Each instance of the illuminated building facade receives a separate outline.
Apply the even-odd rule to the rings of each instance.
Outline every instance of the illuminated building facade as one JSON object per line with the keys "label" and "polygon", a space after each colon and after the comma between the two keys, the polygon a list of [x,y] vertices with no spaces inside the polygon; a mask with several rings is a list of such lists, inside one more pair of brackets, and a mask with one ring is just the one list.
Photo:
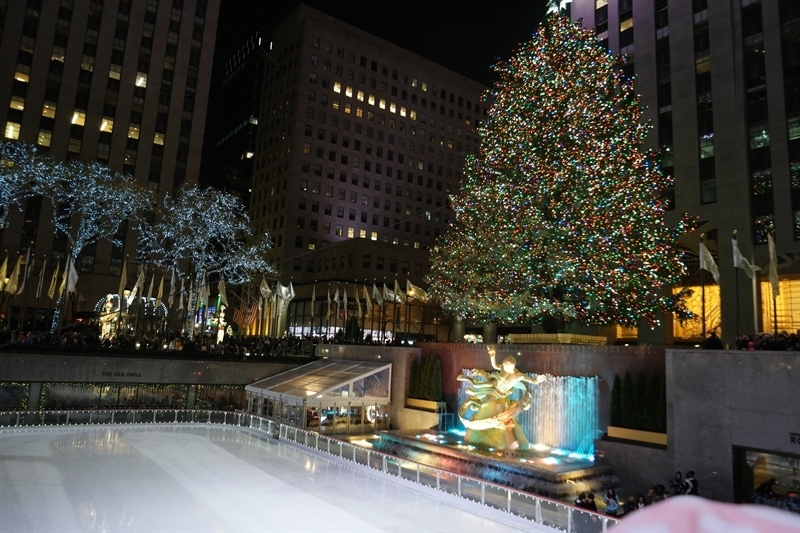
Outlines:
{"label": "illuminated building facade", "polygon": [[350,305],[354,310],[353,283],[393,287],[396,278],[404,289],[408,280],[420,286],[428,269],[428,250],[450,222],[449,196],[457,191],[465,155],[478,149],[474,131],[485,110],[481,97],[485,86],[302,4],[275,28],[268,50],[260,107],[251,212],[256,233],[269,232],[273,239],[272,259],[279,271],[281,284],[293,283],[297,296],[289,312],[289,326],[310,322],[312,286],[317,285],[315,317],[320,317],[325,291],[350,283]]}
{"label": "illuminated building facade", "polygon": [[[732,345],[736,336],[758,331],[786,330],[790,333],[800,328],[800,185],[800,3],[793,0],[738,0],[734,2],[716,2],[709,0],[573,0],[570,17],[595,30],[599,40],[611,50],[628,57],[623,70],[636,78],[636,86],[646,108],[645,117],[654,127],[650,137],[650,147],[663,149],[662,170],[673,177],[674,185],[667,193],[672,223],[685,213],[699,217],[703,226],[684,243],[697,253],[701,232],[720,269],[720,284],[707,287],[719,297],[706,300],[706,331],[720,327],[725,342]],[[774,305],[769,280],[768,232],[774,231],[781,291]],[[741,269],[734,269],[732,237],[735,231],[742,254],[761,268],[755,285]],[[689,332],[681,326],[667,323],[664,331],[654,332],[656,344],[672,337],[699,338],[700,326]],[[700,314],[700,277],[696,273],[688,283],[696,290],[694,310]]]}
{"label": "illuminated building facade", "polygon": [[[220,0],[0,0],[0,119],[4,138],[34,144],[59,160],[97,161],[134,176],[138,181],[158,193],[159,199],[186,184],[191,185],[198,181]],[[47,277],[58,263],[62,268],[68,252],[66,239],[55,239],[49,219],[50,206],[35,198],[24,204],[22,212],[11,210],[8,228],[0,231],[2,247],[14,257],[30,248],[37,259],[48,258]],[[90,310],[105,293],[116,293],[124,259],[135,260],[136,236],[123,226],[118,235],[125,246],[118,248],[104,241],[85,247],[76,261],[83,310]],[[128,272],[136,273],[135,265],[129,265]]]}

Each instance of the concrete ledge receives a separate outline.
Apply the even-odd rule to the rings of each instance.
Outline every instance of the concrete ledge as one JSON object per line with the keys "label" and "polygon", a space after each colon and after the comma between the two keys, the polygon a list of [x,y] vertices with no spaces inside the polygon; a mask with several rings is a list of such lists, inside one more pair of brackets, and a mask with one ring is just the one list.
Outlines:
{"label": "concrete ledge", "polygon": [[509,334],[508,339],[510,343],[527,344],[567,344],[590,345],[607,345],[607,337],[603,336],[567,333],[555,333],[551,334],[543,333],[528,333],[526,334]]}

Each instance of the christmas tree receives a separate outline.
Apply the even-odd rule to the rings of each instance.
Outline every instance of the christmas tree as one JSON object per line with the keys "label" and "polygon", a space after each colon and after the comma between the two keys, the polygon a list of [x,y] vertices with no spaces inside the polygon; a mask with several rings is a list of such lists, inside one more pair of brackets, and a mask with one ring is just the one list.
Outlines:
{"label": "christmas tree", "polygon": [[512,59],[498,64],[486,119],[478,130],[481,141],[479,154],[467,158],[461,190],[453,199],[455,222],[433,250],[429,289],[445,308],[466,317],[503,322],[541,323],[547,331],[558,331],[571,322],[588,325],[635,324],[644,319],[655,325],[660,313],[676,313],[681,318],[689,318],[682,294],[672,295],[668,288],[686,274],[675,238],[695,224],[687,219],[671,229],[663,222],[665,203],[660,193],[670,184],[655,162],[655,155],[641,148],[650,127],[640,121],[642,108],[631,81],[620,72],[618,59],[600,45],[593,33],[557,14],[549,17],[529,42],[522,44]]}

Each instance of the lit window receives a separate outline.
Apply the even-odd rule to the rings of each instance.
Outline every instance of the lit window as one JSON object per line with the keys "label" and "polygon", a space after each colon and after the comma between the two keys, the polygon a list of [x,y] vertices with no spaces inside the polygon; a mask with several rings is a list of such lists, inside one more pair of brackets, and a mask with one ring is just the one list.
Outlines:
{"label": "lit window", "polygon": [[367,229],[360,229],[359,233],[359,237],[362,238],[366,238],[367,233],[366,230]]}
{"label": "lit window", "polygon": [[335,84],[334,85],[333,89],[335,93],[341,93],[341,83],[337,81],[333,83]]}
{"label": "lit window", "polygon": [[42,115],[44,117],[51,118],[55,118],[56,112],[56,104],[52,102],[45,101],[43,106]]}
{"label": "lit window", "polygon": [[53,50],[51,54],[51,61],[55,61],[63,63],[65,59],[65,48],[58,46],[54,46]]}
{"label": "lit window", "polygon": [[109,72],[109,77],[118,80],[121,78],[121,72],[122,68],[120,65],[112,64],[111,64]]}
{"label": "lit window", "polygon": [[332,101],[332,105],[333,109],[338,110],[340,107],[340,103],[339,99],[334,98]]}
{"label": "lit window", "polygon": [[427,82],[422,82],[422,86],[421,87],[423,92],[427,92],[428,91],[428,87]]}
{"label": "lit window", "polygon": [[41,146],[47,147],[51,146],[52,136],[52,131],[46,130],[40,130],[37,139],[37,144]]}
{"label": "lit window", "polygon": [[84,126],[85,122],[85,111],[79,110],[75,110],[71,120],[71,124],[80,126]]}
{"label": "lit window", "polygon": [[155,132],[154,137],[153,143],[157,145],[164,145],[165,138],[165,134],[160,132]]}
{"label": "lit window", "polygon": [[627,30],[633,27],[633,19],[631,18],[620,23],[620,32],[626,31]]}
{"label": "lit window", "polygon": [[380,109],[386,109],[386,103],[385,99],[380,99],[379,101],[379,105]]}
{"label": "lit window", "polygon": [[418,87],[418,80],[416,78],[412,78],[411,85],[411,86],[415,88]]}
{"label": "lit window", "polygon": [[415,120],[417,119],[417,115],[415,110],[411,110],[409,115],[411,120]]}
{"label": "lit window", "polygon": [[364,117],[363,116],[363,110],[360,106],[356,108],[356,116],[360,118]]}
{"label": "lit window", "polygon": [[81,150],[82,140],[74,138],[70,138],[68,146],[68,152],[73,153],[79,154]]}
{"label": "lit window", "polygon": [[371,234],[371,240],[376,241],[378,240],[378,232],[376,231],[372,231]]}
{"label": "lit window", "polygon": [[368,98],[368,103],[371,105],[375,105],[375,96],[371,94],[370,94]]}
{"label": "lit window", "polygon": [[23,111],[25,103],[25,98],[21,96],[16,95],[12,95],[9,106],[12,109]]}
{"label": "lit window", "polygon": [[355,233],[355,229],[352,227],[348,227],[347,236],[349,238],[354,238]]}
{"label": "lit window", "polygon": [[349,103],[345,103],[345,105],[344,110],[346,114],[350,114],[351,112],[351,104]]}
{"label": "lit window", "polygon": [[395,103],[391,103],[389,107],[390,112],[392,113],[396,113],[396,105]]}
{"label": "lit window", "polygon": [[9,121],[8,121],[5,128],[4,135],[7,138],[16,140],[19,139],[20,130],[21,124]]}
{"label": "lit window", "polygon": [[347,86],[345,90],[345,95],[348,97],[352,97],[353,95],[353,89],[351,86]]}
{"label": "lit window", "polygon": [[141,72],[137,72],[136,77],[135,84],[137,87],[141,87],[143,88],[147,86],[147,80],[148,76],[147,73]]}
{"label": "lit window", "polygon": [[129,127],[128,134],[128,138],[134,139],[138,139],[139,138],[140,128],[138,124],[130,124]]}
{"label": "lit window", "polygon": [[400,114],[402,117],[406,117],[407,116],[407,112],[406,107],[402,106],[400,108]]}
{"label": "lit window", "polygon": [[17,70],[14,75],[14,80],[26,83],[29,81],[29,74],[21,71]]}
{"label": "lit window", "polygon": [[100,131],[111,133],[113,132],[114,121],[111,117],[104,116],[101,122]]}
{"label": "lit window", "polygon": [[247,151],[245,155],[247,159],[250,159],[254,157],[254,153],[255,152]]}
{"label": "lit window", "polygon": [[357,93],[357,98],[358,100],[363,102],[364,100],[364,91],[360,90]]}

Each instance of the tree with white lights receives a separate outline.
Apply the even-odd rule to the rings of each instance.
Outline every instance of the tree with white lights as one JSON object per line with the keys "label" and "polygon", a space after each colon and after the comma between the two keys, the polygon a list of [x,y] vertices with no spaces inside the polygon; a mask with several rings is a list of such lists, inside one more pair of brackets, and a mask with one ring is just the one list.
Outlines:
{"label": "tree with white lights", "polygon": [[221,274],[228,283],[239,284],[249,282],[255,273],[270,273],[274,271],[265,258],[270,243],[266,235],[261,238],[254,237],[246,209],[237,196],[211,188],[189,187],[185,186],[175,195],[167,195],[156,213],[156,222],[143,229],[140,254],[160,267],[186,273],[187,268],[198,274]]}
{"label": "tree with white lights", "polygon": [[107,167],[98,163],[71,162],[54,166],[52,174],[46,178],[38,180],[35,186],[36,191],[50,201],[54,208],[51,214],[51,220],[57,235],[64,235],[71,245],[73,258],[78,256],[84,247],[105,238],[118,246],[123,245],[114,238],[123,222],[141,222],[154,204],[153,193],[139,185],[131,175],[114,172]]}
{"label": "tree with white lights", "polygon": [[46,179],[52,172],[57,163],[46,154],[41,152],[33,145],[16,141],[0,141],[0,228],[6,227],[10,211],[13,206],[20,208],[25,199],[35,194],[34,185],[37,181]]}

